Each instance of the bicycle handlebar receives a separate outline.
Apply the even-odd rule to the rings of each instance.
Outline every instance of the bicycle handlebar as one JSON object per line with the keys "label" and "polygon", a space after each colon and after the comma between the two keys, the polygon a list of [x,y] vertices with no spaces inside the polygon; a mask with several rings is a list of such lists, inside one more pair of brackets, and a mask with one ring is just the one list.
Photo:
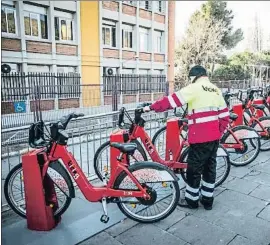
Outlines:
{"label": "bicycle handlebar", "polygon": [[72,113],[66,116],[64,116],[57,122],[58,126],[58,129],[62,129],[65,130],[67,126],[71,119],[75,119],[79,117],[83,117],[84,115],[83,113],[75,114],[76,113]]}

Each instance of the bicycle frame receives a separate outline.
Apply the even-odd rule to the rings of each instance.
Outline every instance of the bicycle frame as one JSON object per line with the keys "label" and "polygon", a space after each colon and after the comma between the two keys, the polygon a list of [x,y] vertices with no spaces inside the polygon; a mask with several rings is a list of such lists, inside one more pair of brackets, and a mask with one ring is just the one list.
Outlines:
{"label": "bicycle frame", "polygon": [[[179,127],[179,119],[171,119],[167,121],[167,131],[169,132],[166,139],[166,155],[165,160],[161,159],[158,152],[156,148],[153,144],[151,139],[143,127],[138,125],[134,125],[134,128],[132,132],[129,136],[129,140],[140,139],[153,162],[154,161],[160,163],[174,169],[183,169],[187,168],[187,164],[176,161],[179,160],[182,150],[184,146],[189,144],[185,140],[180,143],[179,135],[180,135],[184,125]],[[167,140],[169,136],[170,140]],[[170,153],[167,149],[170,149]],[[170,155],[172,156],[170,160]]]}
{"label": "bicycle frame", "polygon": [[[141,185],[137,179],[133,176],[127,168],[128,165],[117,160],[111,162],[111,167],[112,173],[109,181],[107,185],[103,187],[95,187],[90,183],[80,167],[72,154],[67,149],[67,145],[60,145],[54,142],[49,153],[45,159],[45,163],[42,172],[43,179],[48,169],[49,163],[56,161],[60,159],[63,161],[64,165],[77,184],[79,188],[82,192],[86,199],[91,202],[96,202],[100,200],[105,197],[130,197],[151,198],[146,191]],[[135,184],[138,187],[139,191],[133,190],[118,190],[112,189],[114,183],[116,179],[122,171],[125,171],[130,178]]]}

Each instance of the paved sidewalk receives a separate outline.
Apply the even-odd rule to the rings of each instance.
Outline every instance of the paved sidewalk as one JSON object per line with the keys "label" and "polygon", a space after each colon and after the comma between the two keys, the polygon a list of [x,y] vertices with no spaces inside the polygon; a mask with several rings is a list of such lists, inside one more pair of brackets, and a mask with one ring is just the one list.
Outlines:
{"label": "paved sidewalk", "polygon": [[131,220],[127,219],[78,244],[81,245],[148,245],[152,244],[157,245],[185,245],[189,244],[202,245],[215,245],[219,244],[232,245],[270,245],[270,152],[261,152],[257,160],[245,167],[232,167],[231,172],[227,180],[222,186],[217,188],[215,192],[215,203],[212,211],[205,211],[202,206],[198,210],[192,211],[177,207],[177,210],[166,219],[158,223],[148,225],[136,223]]}

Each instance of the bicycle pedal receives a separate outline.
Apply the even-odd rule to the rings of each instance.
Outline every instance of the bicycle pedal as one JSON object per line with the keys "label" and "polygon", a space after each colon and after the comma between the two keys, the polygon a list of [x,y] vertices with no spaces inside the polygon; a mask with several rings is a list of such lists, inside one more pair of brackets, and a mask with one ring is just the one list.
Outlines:
{"label": "bicycle pedal", "polygon": [[104,223],[108,223],[109,219],[109,216],[103,214],[100,219],[101,222]]}

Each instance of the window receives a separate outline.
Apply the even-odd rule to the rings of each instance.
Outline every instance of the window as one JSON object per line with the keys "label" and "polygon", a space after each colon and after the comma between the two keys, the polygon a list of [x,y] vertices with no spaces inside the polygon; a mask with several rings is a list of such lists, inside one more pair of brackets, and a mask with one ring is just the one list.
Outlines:
{"label": "window", "polygon": [[163,70],[158,70],[154,69],[152,74],[155,75],[162,75],[163,74]]}
{"label": "window", "polygon": [[112,47],[116,47],[116,24],[113,22],[107,22],[103,24],[102,29],[102,41],[104,46]]}
{"label": "window", "polygon": [[148,75],[149,71],[148,69],[139,69],[139,74],[142,75]]}
{"label": "window", "polygon": [[121,74],[133,74],[134,73],[134,69],[128,68],[123,68],[121,72]]}
{"label": "window", "polygon": [[136,3],[136,1],[123,1],[123,3],[131,5],[135,5]]}
{"label": "window", "polygon": [[56,11],[55,10],[55,15],[56,13],[57,17],[54,17],[55,35],[55,40],[64,41],[73,41],[74,39],[74,25],[73,16],[72,14]]}
{"label": "window", "polygon": [[161,53],[163,51],[162,46],[162,37],[163,35],[161,31],[154,31],[154,46],[155,44],[154,52],[157,53]]}
{"label": "window", "polygon": [[164,11],[164,2],[162,1],[157,1],[156,4],[156,12],[163,13]]}
{"label": "window", "polygon": [[149,49],[149,30],[145,28],[141,28],[139,29],[140,41],[140,51],[145,52],[147,52]]}
{"label": "window", "polygon": [[148,10],[151,10],[151,1],[140,1],[140,7]]}
{"label": "window", "polygon": [[70,66],[57,66],[57,73],[75,73],[76,71],[76,67]]}
{"label": "window", "polygon": [[122,47],[125,48],[133,48],[133,27],[129,25],[123,25],[122,34]]}
{"label": "window", "polygon": [[50,66],[46,65],[28,65],[28,72],[34,72],[49,73],[50,71]]}
{"label": "window", "polygon": [[44,39],[48,39],[48,30],[47,19],[47,15],[43,14],[34,13],[25,11],[24,14],[24,15],[25,35],[38,38]]}
{"label": "window", "polygon": [[11,7],[9,7],[2,5],[1,12],[1,29],[2,33],[15,34],[17,33],[16,28],[16,13],[15,8]]}

